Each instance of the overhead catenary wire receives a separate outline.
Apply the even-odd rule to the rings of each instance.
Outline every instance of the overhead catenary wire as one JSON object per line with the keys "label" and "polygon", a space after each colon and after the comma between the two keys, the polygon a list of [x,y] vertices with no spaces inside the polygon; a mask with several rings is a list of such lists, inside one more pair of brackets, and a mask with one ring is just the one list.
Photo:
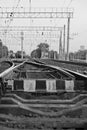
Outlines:
{"label": "overhead catenary wire", "polygon": [[[11,19],[10,18],[10,22],[9,20],[5,20],[5,24],[9,24],[5,27],[7,28],[4,30],[5,37],[6,36],[8,27],[9,27]],[[12,9],[13,11],[14,9],[14,5]],[[15,0],[14,0],[14,4],[15,2]]]}
{"label": "overhead catenary wire", "polygon": [[68,8],[70,6],[73,0],[70,0],[69,5],[68,3]]}
{"label": "overhead catenary wire", "polygon": [[[10,22],[8,26],[9,27],[12,20],[13,20],[14,17],[14,7],[11,14]],[[18,0],[17,6],[15,8],[17,8],[19,6],[20,0]],[[66,1],[67,0],[65,0],[65,1]],[[33,43],[32,42],[32,44],[33,44]]]}
{"label": "overhead catenary wire", "polygon": [[[10,15],[10,20],[8,22],[8,26],[7,24],[6,28],[4,32],[5,38],[5,45],[6,43],[6,39],[7,35],[6,37],[8,29],[10,25],[13,20],[13,15],[14,17],[13,13],[14,15],[14,9],[17,9],[21,0],[18,0],[16,7],[13,6],[12,11]],[[5,19],[5,25],[7,23]],[[14,0],[14,4],[15,2],[15,0]],[[16,38],[15,37],[15,39],[16,39]]]}
{"label": "overhead catenary wire", "polygon": [[63,8],[65,6],[66,0],[64,0],[63,2],[63,6],[62,4]]}
{"label": "overhead catenary wire", "polygon": [[13,20],[14,14],[14,8],[16,10],[18,7],[21,0],[18,0],[16,7],[13,6],[13,10],[10,15],[10,20],[6,28],[8,28],[4,31],[8,32],[7,31],[10,25]]}
{"label": "overhead catenary wire", "polygon": [[66,7],[65,6],[69,8],[73,1],[74,0],[67,0],[69,1],[65,0],[64,0],[62,6],[62,7]]}

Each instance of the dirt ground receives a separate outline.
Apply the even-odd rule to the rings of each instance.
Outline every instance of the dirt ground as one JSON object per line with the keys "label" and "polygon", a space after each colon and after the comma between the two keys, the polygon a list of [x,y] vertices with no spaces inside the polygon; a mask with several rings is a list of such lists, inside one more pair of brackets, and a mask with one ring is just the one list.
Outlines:
{"label": "dirt ground", "polygon": [[0,115],[0,130],[65,130],[63,129],[68,128],[68,130],[75,130],[75,128],[87,128],[87,119],[85,118],[86,119],[72,118],[66,118],[65,116],[58,118],[51,117],[53,118],[45,117],[28,117],[20,116],[20,117],[9,115]]}
{"label": "dirt ground", "polygon": [[[0,126],[0,130],[21,130],[23,129],[15,128],[9,128],[2,126]],[[41,129],[35,129],[37,128],[33,129],[28,129],[30,128],[26,129],[23,130],[39,130]],[[48,129],[44,128],[41,130],[56,130],[54,129]],[[65,129],[57,128],[59,129],[55,129],[58,130],[63,130]],[[67,129],[70,130],[76,130],[73,128],[71,129]]]}

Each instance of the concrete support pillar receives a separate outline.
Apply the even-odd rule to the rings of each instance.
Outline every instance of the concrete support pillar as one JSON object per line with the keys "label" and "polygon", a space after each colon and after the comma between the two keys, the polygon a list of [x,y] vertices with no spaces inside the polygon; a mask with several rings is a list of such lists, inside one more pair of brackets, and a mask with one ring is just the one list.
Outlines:
{"label": "concrete support pillar", "polygon": [[70,17],[68,17],[67,30],[67,61],[69,61],[69,39],[70,27]]}
{"label": "concrete support pillar", "polygon": [[21,32],[21,59],[23,59],[23,46],[24,34],[25,33]]}

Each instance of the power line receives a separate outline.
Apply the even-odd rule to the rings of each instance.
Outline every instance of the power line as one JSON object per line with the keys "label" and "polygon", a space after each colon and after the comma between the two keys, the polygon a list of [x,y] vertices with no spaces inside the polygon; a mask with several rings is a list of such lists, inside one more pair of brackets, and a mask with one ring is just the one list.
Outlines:
{"label": "power line", "polygon": [[64,0],[63,5],[64,6],[66,2],[66,0]]}
{"label": "power line", "polygon": [[4,31],[7,31],[10,25],[13,20],[14,14],[14,9],[17,9],[21,0],[18,0],[16,7],[13,6],[13,12],[11,12],[10,16],[10,20],[8,26],[7,24],[7,29]]}
{"label": "power line", "polygon": [[[63,5],[63,6],[67,5],[68,4],[68,6],[67,6],[68,8],[71,4],[73,0],[70,0],[69,2],[69,4],[67,0],[64,0]],[[66,4],[66,3],[67,3],[67,4]]]}
{"label": "power line", "polygon": [[70,6],[73,0],[70,0],[69,5],[68,3],[68,8]]}
{"label": "power line", "polygon": [[21,0],[18,0],[18,2],[16,7],[17,9]]}

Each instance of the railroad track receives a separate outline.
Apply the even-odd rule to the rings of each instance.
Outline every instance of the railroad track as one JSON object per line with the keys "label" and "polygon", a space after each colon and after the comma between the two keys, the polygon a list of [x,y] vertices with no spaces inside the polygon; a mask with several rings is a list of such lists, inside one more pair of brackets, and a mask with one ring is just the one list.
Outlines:
{"label": "railroad track", "polygon": [[[2,77],[7,84],[8,84],[6,90],[7,92],[1,97],[0,104],[0,113],[7,114],[17,115],[21,115],[31,117],[40,117],[53,118],[58,118],[64,116],[67,118],[67,116],[74,117],[74,118],[79,117],[86,116],[86,113],[85,115],[83,111],[87,109],[87,101],[86,82],[87,77],[78,73],[73,73],[68,70],[69,69],[61,68],[56,66],[44,64],[43,62],[35,60],[33,61],[34,60],[30,61],[27,61],[19,62],[14,66],[3,73],[1,73],[1,79]],[[8,74],[11,73],[11,75]],[[78,88],[79,85],[79,90]]]}
{"label": "railroad track", "polygon": [[87,70],[87,63],[77,62],[69,61],[65,61],[50,59],[38,59],[38,62],[41,62],[45,64],[48,64],[61,67],[66,69],[70,69],[70,70],[78,72],[84,74],[86,74]]}

